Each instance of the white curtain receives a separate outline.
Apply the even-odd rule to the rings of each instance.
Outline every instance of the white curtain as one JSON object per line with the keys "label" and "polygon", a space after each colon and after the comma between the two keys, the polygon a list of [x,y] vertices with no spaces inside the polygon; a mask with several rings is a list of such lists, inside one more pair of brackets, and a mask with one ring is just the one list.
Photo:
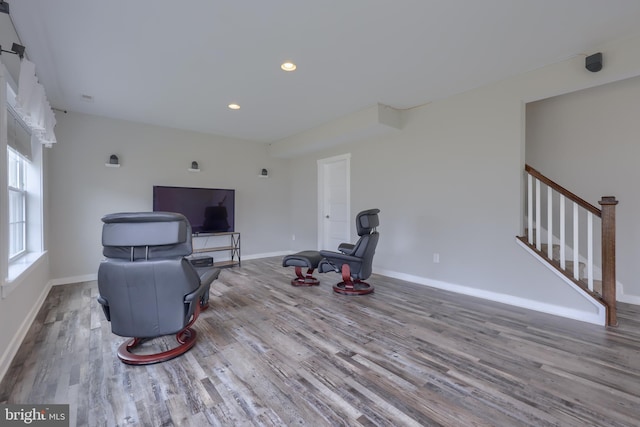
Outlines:
{"label": "white curtain", "polygon": [[16,97],[16,110],[20,112],[21,115],[28,115],[28,107],[32,93],[37,83],[37,79],[35,75],[35,64],[23,58],[20,65],[19,82],[18,93]]}
{"label": "white curtain", "polygon": [[43,144],[49,146],[56,142],[54,131],[56,121],[55,116],[46,97],[44,88],[38,81],[35,72],[35,64],[23,58],[21,62],[18,86],[18,93],[16,99],[16,110],[22,119],[32,130],[35,137]]}

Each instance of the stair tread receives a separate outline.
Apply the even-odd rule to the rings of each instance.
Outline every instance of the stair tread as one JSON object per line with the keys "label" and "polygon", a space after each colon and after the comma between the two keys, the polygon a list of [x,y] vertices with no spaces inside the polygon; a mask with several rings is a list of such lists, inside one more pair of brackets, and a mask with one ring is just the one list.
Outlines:
{"label": "stair tread", "polygon": [[[550,260],[555,264],[562,269],[560,266],[560,244],[552,244],[552,257]],[[573,276],[574,268],[574,261],[571,259],[565,259],[565,267],[563,270],[567,272],[571,276]],[[579,274],[579,280],[586,280],[585,276],[585,272],[586,264],[581,261],[578,262]],[[541,243],[540,247],[540,251],[548,260],[548,243]],[[535,242],[530,245],[537,249]],[[527,240],[526,234],[522,239]]]}

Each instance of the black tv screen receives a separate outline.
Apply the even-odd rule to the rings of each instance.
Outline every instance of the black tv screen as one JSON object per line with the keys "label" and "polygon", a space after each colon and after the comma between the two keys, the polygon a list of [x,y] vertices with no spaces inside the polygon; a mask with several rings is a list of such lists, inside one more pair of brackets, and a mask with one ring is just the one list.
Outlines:
{"label": "black tv screen", "polygon": [[195,188],[185,187],[153,186],[153,211],[174,212],[184,214],[191,224],[193,233],[234,232],[235,190],[228,189]]}

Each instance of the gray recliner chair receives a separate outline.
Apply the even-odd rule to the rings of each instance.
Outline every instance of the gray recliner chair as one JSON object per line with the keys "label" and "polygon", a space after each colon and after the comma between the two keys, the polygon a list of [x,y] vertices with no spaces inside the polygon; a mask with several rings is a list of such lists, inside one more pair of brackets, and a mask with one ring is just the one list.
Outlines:
{"label": "gray recliner chair", "polygon": [[[178,356],[189,350],[196,343],[196,331],[191,328],[201,310],[207,307],[210,284],[216,279],[219,273],[219,269],[210,269],[200,276],[191,264],[185,257],[192,253],[192,233],[189,221],[182,214],[162,212],[111,213],[101,219],[104,223],[102,233],[103,254],[107,258],[101,262],[98,272],[99,301],[115,335],[134,338],[123,343],[118,350],[118,357],[124,363],[138,365],[162,362]],[[157,354],[135,354],[130,351],[146,340],[175,333],[179,346]]]}
{"label": "gray recliner chair", "polygon": [[318,266],[318,271],[322,273],[332,271],[341,273],[343,281],[333,286],[335,292],[348,295],[362,295],[374,292],[374,287],[364,281],[369,278],[372,272],[372,261],[379,238],[376,228],[379,224],[378,209],[371,209],[360,212],[356,217],[357,234],[361,237],[355,244],[343,243],[339,245],[337,252],[323,250],[319,253],[323,257]]}

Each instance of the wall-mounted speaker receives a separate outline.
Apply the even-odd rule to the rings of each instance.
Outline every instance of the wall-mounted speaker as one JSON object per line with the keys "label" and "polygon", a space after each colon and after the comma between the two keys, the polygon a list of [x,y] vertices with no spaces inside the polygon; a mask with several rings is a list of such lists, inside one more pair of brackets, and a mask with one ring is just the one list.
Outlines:
{"label": "wall-mounted speaker", "polygon": [[593,72],[597,72],[601,70],[603,66],[602,54],[603,53],[599,52],[597,53],[586,57],[585,64],[585,68],[590,71]]}

